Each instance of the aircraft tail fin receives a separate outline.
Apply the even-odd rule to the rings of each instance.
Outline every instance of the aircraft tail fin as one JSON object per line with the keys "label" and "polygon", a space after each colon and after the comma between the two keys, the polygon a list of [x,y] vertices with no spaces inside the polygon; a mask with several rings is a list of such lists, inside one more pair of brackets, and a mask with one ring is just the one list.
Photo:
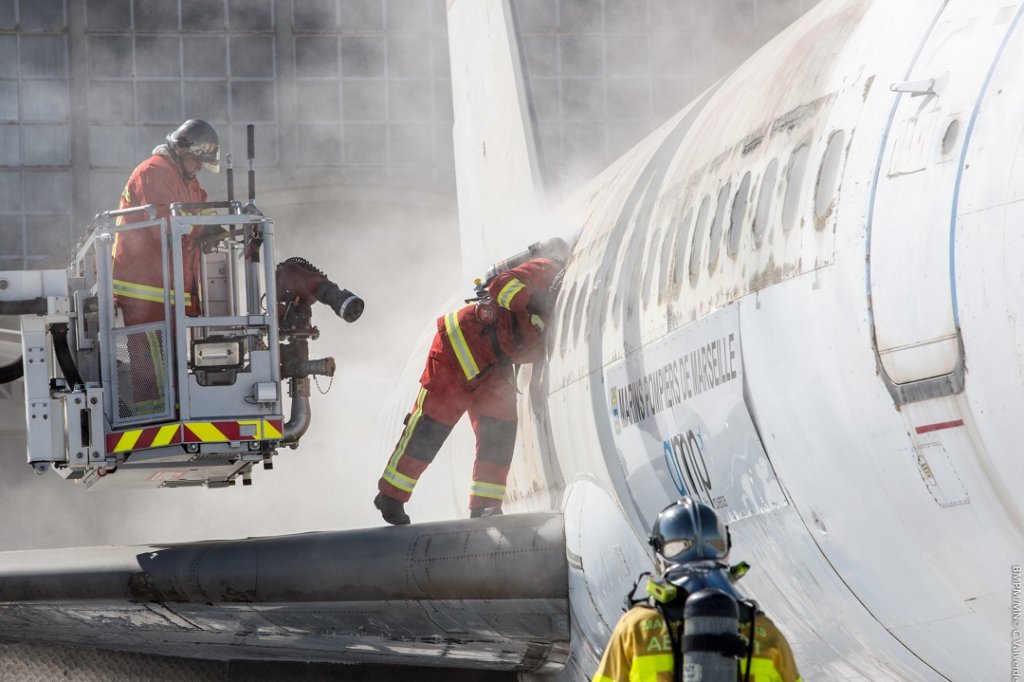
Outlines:
{"label": "aircraft tail fin", "polygon": [[470,277],[479,276],[486,266],[549,235],[541,224],[543,197],[542,165],[526,85],[526,74],[513,10],[508,0],[448,0],[448,23],[454,115],[453,135],[461,237],[463,270]]}

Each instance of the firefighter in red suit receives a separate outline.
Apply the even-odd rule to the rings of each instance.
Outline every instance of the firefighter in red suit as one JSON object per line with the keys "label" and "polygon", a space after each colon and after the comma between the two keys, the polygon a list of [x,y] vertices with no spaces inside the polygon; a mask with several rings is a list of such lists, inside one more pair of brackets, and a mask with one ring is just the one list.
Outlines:
{"label": "firefighter in red suit", "polygon": [[552,285],[563,268],[561,262],[545,258],[535,258],[496,276],[487,286],[488,300],[475,302],[437,319],[438,328],[420,379],[421,387],[411,413],[407,416],[403,432],[378,484],[379,493],[373,502],[388,523],[400,526],[411,522],[404,509],[418,481],[461,416],[468,412],[476,437],[476,453],[469,500],[470,517],[500,515],[517,431],[516,391],[513,365],[532,363],[544,357],[543,331],[556,294]]}
{"label": "firefighter in red suit", "polygon": [[[207,195],[196,176],[202,167],[219,173],[219,140],[213,128],[204,121],[191,119],[167,136],[167,142],[156,147],[149,158],[135,168],[121,195],[119,208],[124,209],[153,204],[158,218],[168,218],[170,203],[201,203],[207,201]],[[115,302],[122,312],[125,326],[163,321],[165,292],[160,261],[162,235],[160,227],[154,226],[116,233],[113,249],[112,279]],[[153,330],[128,335],[128,343],[134,389],[133,405],[121,408],[130,410],[131,414],[121,416],[140,416],[150,412],[159,412],[164,403],[163,352],[171,343]],[[199,241],[212,231],[208,227],[195,227],[182,241],[182,267],[184,275],[186,315],[199,315]],[[146,220],[146,216],[140,213],[117,219],[119,225]],[[170,266],[170,250],[168,250],[168,281],[173,290]],[[170,291],[170,302],[174,303],[174,292]]]}
{"label": "firefighter in red suit", "polygon": [[[151,156],[136,167],[120,196],[119,210],[153,204],[158,218],[167,218],[170,214],[169,205],[176,202],[189,203],[207,202],[207,193],[200,185],[197,175],[202,166],[219,173],[219,143],[215,130],[204,121],[189,120],[167,136],[167,143],[155,148]],[[161,236],[158,226],[117,233],[113,249],[113,273],[115,300],[122,311],[126,326],[161,320],[164,315],[164,298],[162,273],[159,262]],[[183,265],[187,315],[198,315],[198,234],[191,234],[182,239]],[[127,217],[127,222],[138,222],[147,218],[141,213]],[[202,231],[194,227],[194,233]]]}

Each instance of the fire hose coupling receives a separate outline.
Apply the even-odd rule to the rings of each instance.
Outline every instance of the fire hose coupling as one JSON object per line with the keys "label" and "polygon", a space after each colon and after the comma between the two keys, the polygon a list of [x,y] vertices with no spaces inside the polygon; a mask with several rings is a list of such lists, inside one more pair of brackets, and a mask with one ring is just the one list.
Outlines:
{"label": "fire hose coupling", "polygon": [[333,377],[336,369],[336,363],[334,357],[327,357],[321,359],[307,360],[304,365],[303,368],[307,375],[317,375],[329,377]]}
{"label": "fire hose coupling", "polygon": [[282,362],[282,376],[288,378],[300,378],[314,375],[318,376],[333,377],[336,370],[336,360],[332,357],[318,359],[307,359],[289,358]]}
{"label": "fire hose coupling", "polygon": [[300,378],[312,375],[333,377],[336,370],[336,360],[332,357],[317,359],[310,359],[308,355],[308,344],[305,338],[295,338],[289,343],[280,345],[280,364],[282,377],[291,378]]}

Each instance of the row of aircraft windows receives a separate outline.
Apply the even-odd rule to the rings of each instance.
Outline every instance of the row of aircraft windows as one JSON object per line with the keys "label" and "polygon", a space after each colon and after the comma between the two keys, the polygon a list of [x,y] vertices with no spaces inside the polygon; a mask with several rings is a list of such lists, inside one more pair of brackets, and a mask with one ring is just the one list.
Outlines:
{"label": "row of aircraft windows", "polygon": [[[750,204],[755,200],[752,190],[753,179],[750,171],[745,172],[733,192],[733,181],[726,181],[716,194],[705,194],[696,208],[691,204],[677,214],[682,220],[673,220],[664,232],[658,227],[652,232],[640,289],[641,300],[645,307],[653,300],[655,273],[661,295],[678,295],[683,276],[687,274],[691,288],[695,288],[701,277],[702,253],[708,276],[714,274],[719,262],[723,240],[727,257],[736,260],[745,226],[749,229],[753,249],[760,248],[771,222],[774,196],[782,195],[782,209],[776,222],[786,234],[797,224],[809,153],[809,145],[803,144],[792,151],[779,186],[779,159],[772,159],[764,169],[750,221],[745,221]],[[814,194],[814,217],[824,219],[832,203],[837,186],[846,146],[845,131],[838,130],[830,135],[817,172]],[[560,347],[564,353],[571,329],[573,338],[579,339],[584,312],[591,315],[597,292],[590,292],[589,274],[579,288],[574,284],[566,299],[561,327]],[[619,296],[603,298],[613,306],[618,304]],[[706,253],[702,247],[706,232],[708,241]],[[659,249],[660,261],[653,267]],[[688,258],[683,257],[688,245]]]}

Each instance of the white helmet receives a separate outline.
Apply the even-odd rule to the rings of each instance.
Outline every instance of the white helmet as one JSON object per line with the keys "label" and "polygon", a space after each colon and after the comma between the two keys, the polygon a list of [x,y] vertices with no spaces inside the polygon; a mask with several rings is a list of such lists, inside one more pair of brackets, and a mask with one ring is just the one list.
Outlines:
{"label": "white helmet", "polygon": [[197,157],[205,168],[215,173],[219,173],[220,148],[218,135],[211,125],[200,119],[189,119],[167,136],[167,143],[171,150],[177,154],[185,153]]}

